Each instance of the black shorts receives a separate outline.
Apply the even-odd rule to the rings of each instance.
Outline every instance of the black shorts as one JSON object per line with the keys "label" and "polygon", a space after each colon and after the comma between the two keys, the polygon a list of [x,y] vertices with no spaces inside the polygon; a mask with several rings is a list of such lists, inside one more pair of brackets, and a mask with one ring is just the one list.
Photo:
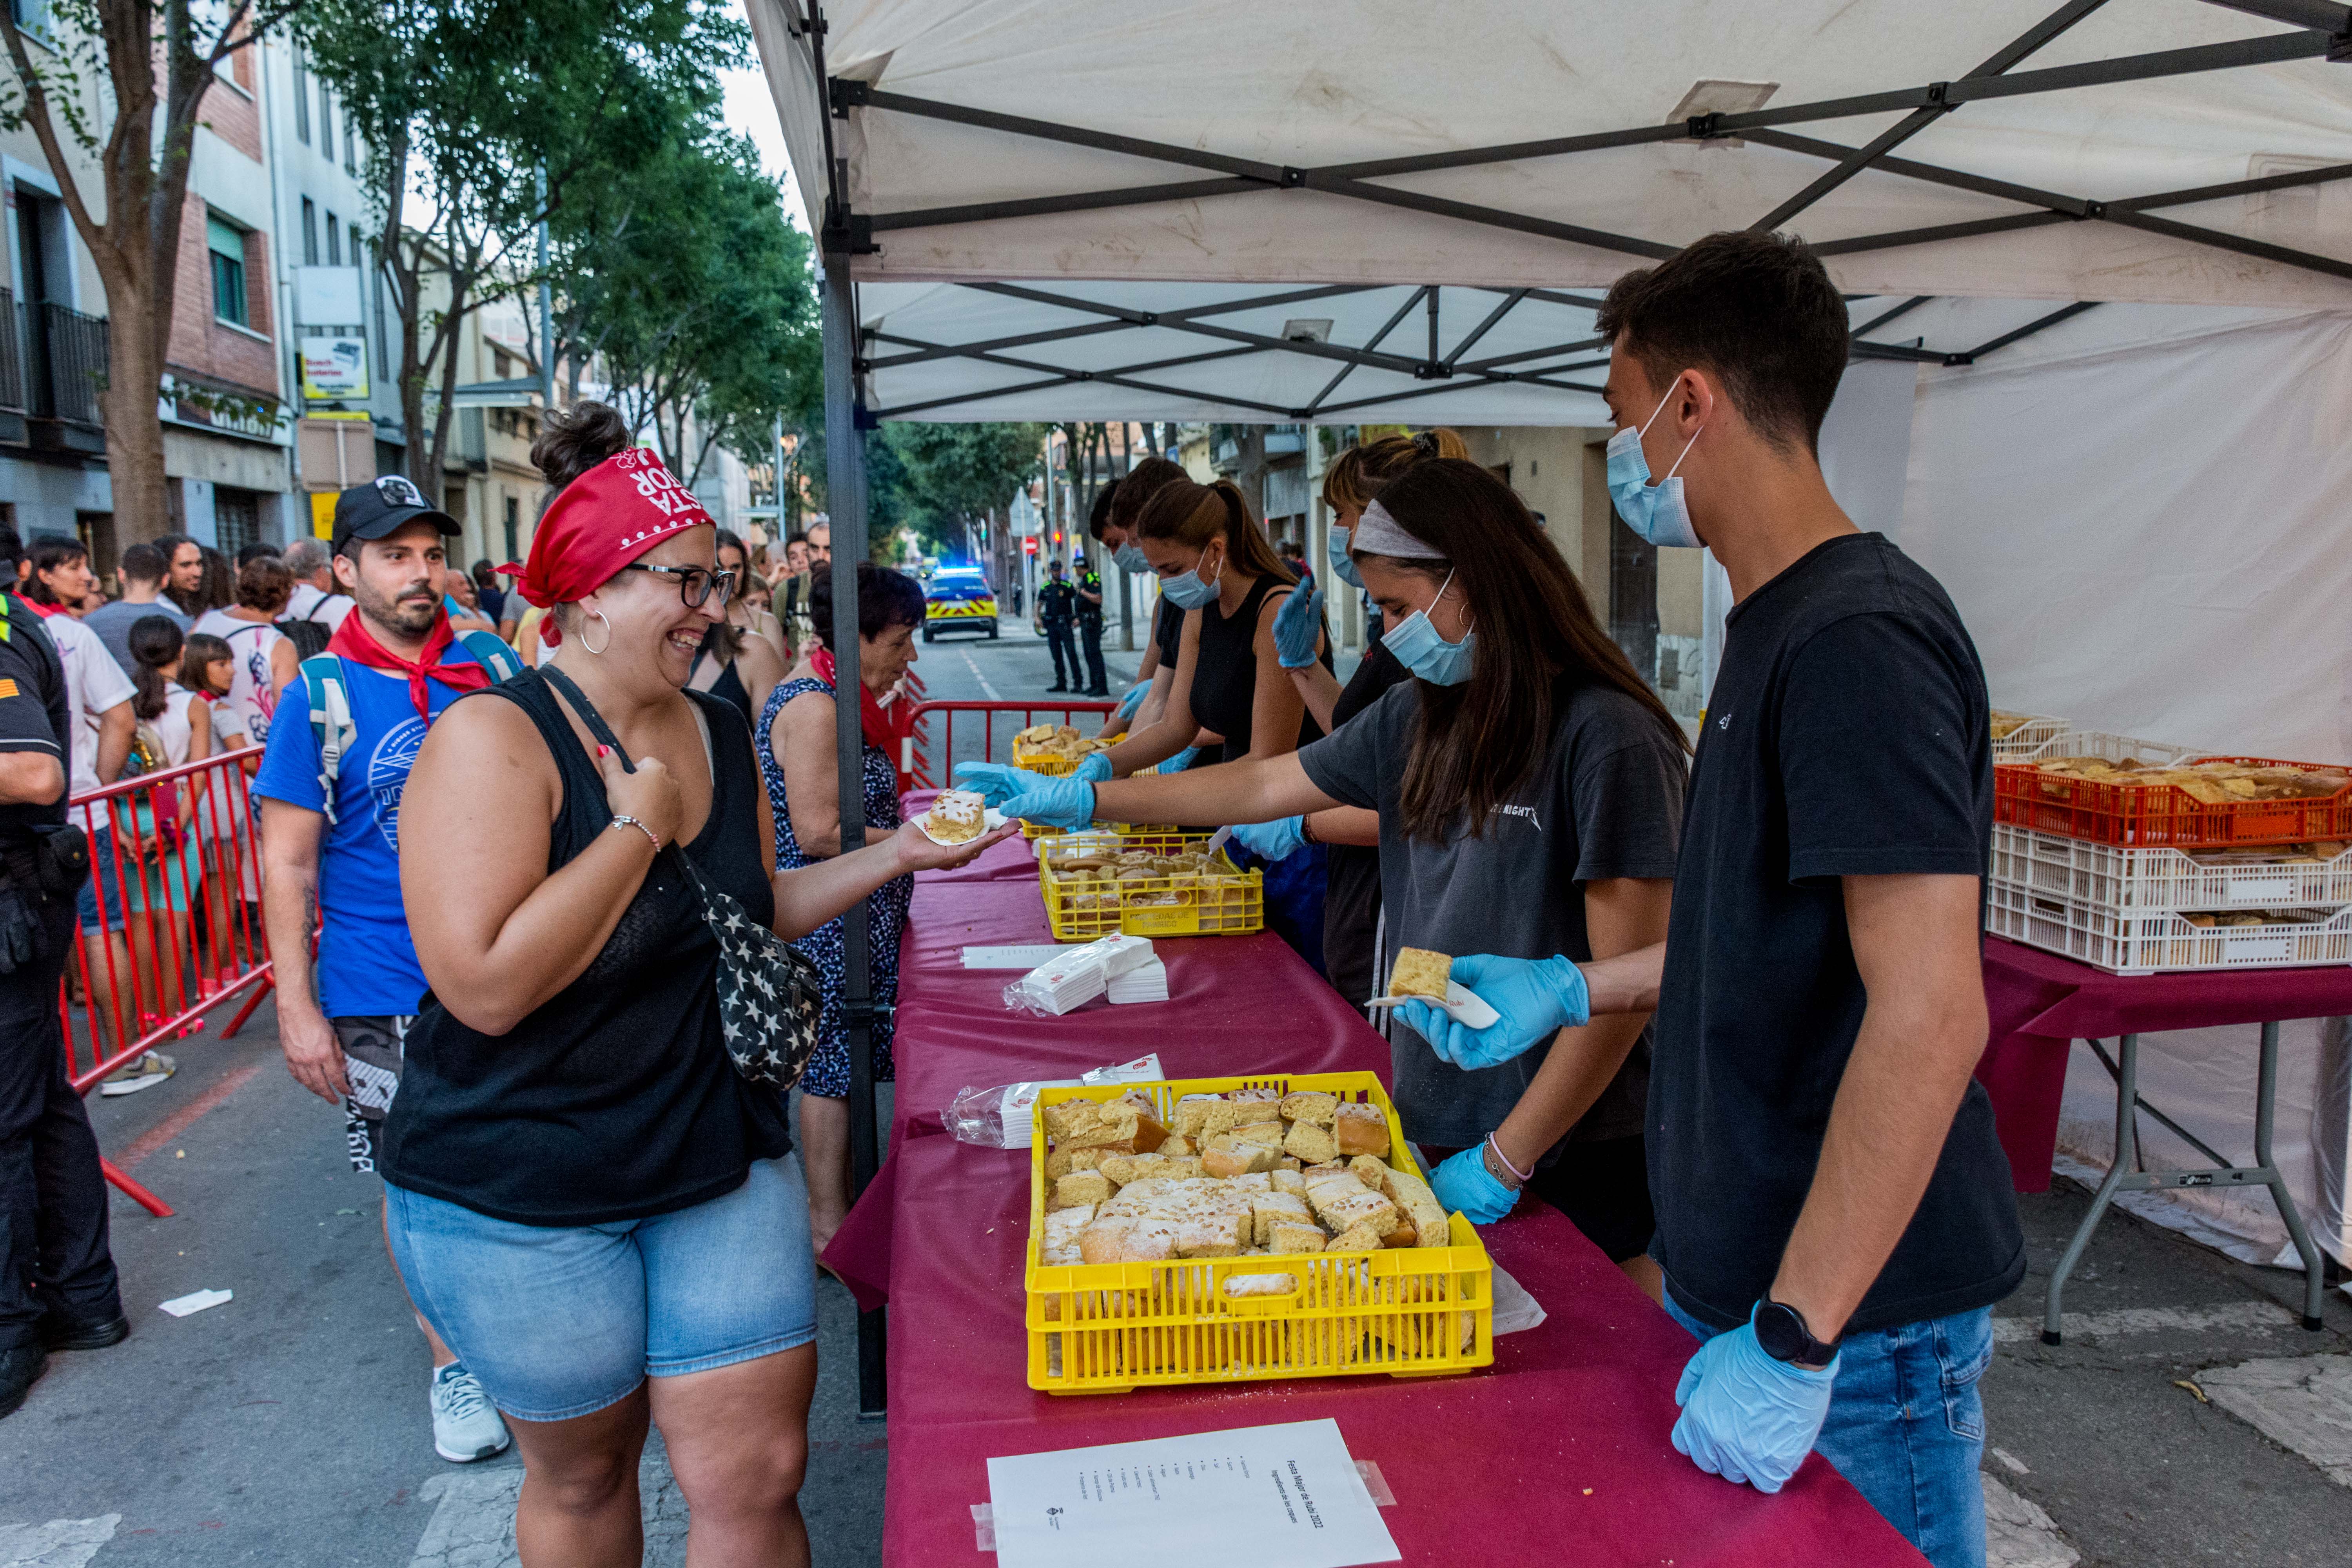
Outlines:
{"label": "black shorts", "polygon": [[[1637,1134],[1623,1138],[1566,1142],[1556,1163],[1538,1171],[1523,1190],[1560,1211],[1615,1264],[1645,1252],[1656,1226],[1648,1186],[1644,1139]],[[1423,1152],[1433,1166],[1452,1152],[1424,1148]]]}

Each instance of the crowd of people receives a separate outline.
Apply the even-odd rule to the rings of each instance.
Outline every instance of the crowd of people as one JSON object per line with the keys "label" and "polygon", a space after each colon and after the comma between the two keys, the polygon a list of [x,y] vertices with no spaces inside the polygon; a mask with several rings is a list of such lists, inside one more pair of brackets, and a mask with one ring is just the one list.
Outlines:
{"label": "crowd of people", "polygon": [[[830,542],[820,528],[759,552],[716,524],[610,409],[591,402],[548,417],[533,453],[550,495],[524,563],[458,572],[445,558],[457,525],[398,477],[342,493],[329,538],[224,558],[183,538],[124,551],[116,595],[99,595],[79,544],[35,541],[0,637],[0,1028],[36,1044],[0,1050],[0,1415],[22,1400],[46,1353],[122,1337],[93,1142],[57,1049],[56,984],[69,948],[173,935],[163,965],[198,987],[228,935],[196,898],[106,878],[104,846],[67,824],[64,801],[115,780],[151,731],[161,766],[251,750],[261,885],[220,900],[226,925],[264,919],[288,1068],[336,1112],[352,1166],[383,1177],[384,1243],[426,1345],[436,1447],[457,1462],[521,1448],[517,1545],[530,1565],[635,1563],[637,1455],[656,1422],[690,1510],[698,1561],[805,1562],[798,1500],[814,1368],[814,1261],[849,1207],[847,911],[866,910],[875,1077],[889,1078],[898,955],[915,871],[969,861],[1012,828],[945,847],[900,817],[898,757],[924,594],[903,574],[858,565],[854,673],[837,668]],[[1401,948],[1438,950],[1498,1017],[1475,1030],[1425,999],[1369,1011],[1388,1035],[1397,1108],[1445,1207],[1490,1225],[1529,1200],[1556,1206],[1699,1342],[1678,1388],[1675,1447],[1726,1480],[1775,1491],[1818,1449],[1940,1568],[1983,1563],[1981,1376],[1993,1305],[2022,1278],[2024,1248],[1985,1092],[1969,1079],[1986,1031],[1976,949],[1991,812],[1988,701],[1973,647],[1941,587],[1830,497],[1815,446],[1848,353],[1845,308],[1816,259],[1775,236],[1722,235],[1616,283],[1605,302],[1612,503],[1654,545],[1712,548],[1738,600],[1696,747],[1615,645],[1542,523],[1447,430],[1367,441],[1329,467],[1327,576],[1277,554],[1240,490],[1149,458],[1110,489],[1089,525],[1099,553],[1159,582],[1152,638],[1095,752],[1064,779],[983,763],[956,772],[1009,816],[1072,829],[1101,819],[1226,825],[1266,878],[1269,924],[1354,1005],[1374,1002]],[[1092,574],[1040,593],[1060,689],[1108,684],[1061,630],[1101,611]],[[1343,684],[1331,660],[1325,595],[1360,594],[1382,633]],[[836,705],[856,689],[864,847],[845,844]],[[791,946],[805,1006],[748,1000],[765,931]],[[770,1076],[782,1038],[798,1077],[798,1122]],[[124,1066],[141,1088],[171,1072],[160,1056]]]}

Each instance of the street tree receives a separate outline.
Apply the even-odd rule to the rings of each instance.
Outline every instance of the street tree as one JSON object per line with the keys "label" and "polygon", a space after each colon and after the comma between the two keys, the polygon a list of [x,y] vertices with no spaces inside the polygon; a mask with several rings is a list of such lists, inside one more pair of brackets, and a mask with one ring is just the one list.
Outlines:
{"label": "street tree", "polygon": [[688,118],[715,100],[717,69],[745,58],[747,31],[718,0],[609,0],[595,5],[548,5],[538,0],[310,0],[300,20],[317,74],[338,89],[369,150],[384,269],[398,321],[399,386],[411,477],[429,498],[440,498],[460,375],[464,318],[488,301],[528,290],[535,280],[534,233],[592,173],[630,165],[633,151],[648,157],[667,143],[645,132]]}
{"label": "street tree", "polygon": [[[208,92],[231,57],[285,22],[303,0],[53,0],[38,16],[17,3],[0,7],[0,31],[14,75],[0,91],[0,127],[32,130],[71,221],[90,256],[107,298],[109,366],[100,395],[115,514],[127,540],[147,540],[166,531],[168,508],[159,397],[165,381],[193,143]],[[86,187],[75,151],[101,170],[96,191]]]}
{"label": "street tree", "polygon": [[887,447],[898,468],[893,499],[898,509],[891,520],[904,522],[937,553],[977,558],[972,526],[999,513],[1037,470],[1040,449],[1050,426],[1030,423],[940,423],[896,422],[883,426],[881,441],[868,445]]}

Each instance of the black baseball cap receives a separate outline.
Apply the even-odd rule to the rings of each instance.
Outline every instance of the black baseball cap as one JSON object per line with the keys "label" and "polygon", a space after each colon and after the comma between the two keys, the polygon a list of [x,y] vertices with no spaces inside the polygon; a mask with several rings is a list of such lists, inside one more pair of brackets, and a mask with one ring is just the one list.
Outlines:
{"label": "black baseball cap", "polygon": [[331,536],[332,551],[341,554],[351,542],[381,539],[415,521],[431,521],[445,535],[461,535],[463,528],[446,513],[427,505],[416,485],[404,475],[392,474],[340,492],[336,502]]}

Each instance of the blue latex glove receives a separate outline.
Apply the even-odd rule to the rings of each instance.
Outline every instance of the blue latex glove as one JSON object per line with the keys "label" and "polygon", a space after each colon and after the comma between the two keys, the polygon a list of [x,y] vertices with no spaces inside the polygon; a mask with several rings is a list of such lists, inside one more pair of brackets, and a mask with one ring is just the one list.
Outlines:
{"label": "blue latex glove", "polygon": [[1053,782],[1047,775],[1010,765],[981,762],[957,763],[952,771],[957,786],[981,795],[987,805],[1002,806],[1005,801],[1039,784]]}
{"label": "blue latex glove", "polygon": [[1311,572],[1278,607],[1274,629],[1279,662],[1284,668],[1304,668],[1316,663],[1318,637],[1322,626],[1323,596],[1319,589],[1314,589]]}
{"label": "blue latex glove", "polygon": [[1265,823],[1237,825],[1233,827],[1232,837],[1263,859],[1271,862],[1283,859],[1305,846],[1303,816],[1294,816]]}
{"label": "blue latex glove", "polygon": [[1483,1142],[1451,1155],[1431,1173],[1431,1187],[1440,1205],[1449,1211],[1459,1211],[1475,1225],[1495,1224],[1508,1215],[1519,1194],[1496,1178],[1484,1165]]}
{"label": "blue latex glove", "polygon": [[1093,752],[1083,758],[1069,776],[1090,783],[1100,782],[1111,778],[1113,771],[1106,754]]}
{"label": "blue latex glove", "polygon": [[1188,769],[1198,752],[1198,747],[1187,747],[1176,755],[1162,762],[1149,771],[1156,774],[1172,774],[1181,773]]}
{"label": "blue latex glove", "polygon": [[1007,818],[1017,818],[1069,830],[1082,830],[1091,826],[1095,816],[1095,790],[1092,783],[1077,777],[1050,778],[1033,775],[1034,782],[1028,789],[1005,800],[1000,808]]}
{"label": "blue latex glove", "polygon": [[1706,1342],[1686,1365],[1675,1395],[1684,1412],[1671,1432],[1673,1446],[1703,1469],[1769,1494],[1779,1491],[1811,1452],[1825,1418],[1841,1356],[1821,1370],[1779,1362],[1764,1352],[1754,1332],[1752,1310],[1750,1323]]}
{"label": "blue latex glove", "polygon": [[1134,716],[1150,689],[1150,682],[1139,682],[1130,688],[1118,702],[1115,710],[1117,716],[1131,720]]}
{"label": "blue latex glove", "polygon": [[1471,955],[1454,958],[1450,977],[1488,1003],[1499,1016],[1497,1022],[1482,1030],[1472,1030],[1427,1001],[1414,998],[1397,1006],[1399,1019],[1427,1040],[1440,1058],[1466,1070],[1478,1070],[1507,1062],[1563,1027],[1589,1023],[1589,994],[1581,970],[1564,955],[1532,961],[1491,955]]}

